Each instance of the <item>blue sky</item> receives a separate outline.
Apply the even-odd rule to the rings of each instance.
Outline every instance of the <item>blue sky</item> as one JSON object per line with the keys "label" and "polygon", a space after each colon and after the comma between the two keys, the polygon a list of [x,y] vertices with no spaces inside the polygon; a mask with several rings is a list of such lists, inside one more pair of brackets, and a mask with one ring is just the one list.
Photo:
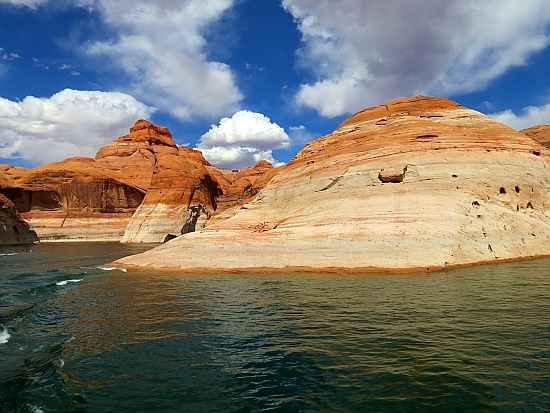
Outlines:
{"label": "blue sky", "polygon": [[359,110],[402,97],[420,94],[447,97],[487,114],[517,129],[550,122],[550,2],[544,0],[225,0],[0,0],[0,163],[34,166],[79,155],[92,157],[99,148],[124,133],[141,117],[170,129],[177,144],[200,149],[212,164],[237,169],[265,158],[276,164],[289,161],[308,141],[333,131],[345,118]]}

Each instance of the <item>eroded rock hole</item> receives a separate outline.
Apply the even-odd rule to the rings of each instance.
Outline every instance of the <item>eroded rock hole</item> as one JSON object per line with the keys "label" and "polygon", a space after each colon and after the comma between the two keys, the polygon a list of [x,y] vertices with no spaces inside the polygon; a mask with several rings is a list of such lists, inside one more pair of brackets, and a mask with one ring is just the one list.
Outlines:
{"label": "eroded rock hole", "polygon": [[423,134],[425,135],[421,135],[417,136],[417,139],[429,139],[436,138],[439,136],[435,134]]}
{"label": "eroded rock hole", "polygon": [[479,207],[480,205],[481,204],[477,201],[473,201],[472,204],[472,206]]}
{"label": "eroded rock hole", "polygon": [[499,193],[502,194],[506,194],[506,191],[504,187],[500,187]]}
{"label": "eroded rock hole", "polygon": [[520,192],[520,190],[519,186],[515,186],[515,192],[518,193]]}
{"label": "eroded rock hole", "polygon": [[528,202],[526,206],[526,208],[530,209],[534,209],[532,204],[530,203],[532,202]]}

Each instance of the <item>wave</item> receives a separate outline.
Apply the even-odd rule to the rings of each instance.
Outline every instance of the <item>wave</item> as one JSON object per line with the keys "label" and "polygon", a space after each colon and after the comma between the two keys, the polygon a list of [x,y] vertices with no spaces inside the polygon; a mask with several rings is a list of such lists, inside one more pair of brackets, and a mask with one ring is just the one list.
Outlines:
{"label": "wave", "polygon": [[67,280],[56,282],[56,285],[59,286],[63,286],[69,283],[76,283],[82,281],[82,279],[71,279]]}
{"label": "wave", "polygon": [[2,330],[0,332],[0,344],[4,344],[8,342],[8,341],[11,336],[7,330],[2,326]]}
{"label": "wave", "polygon": [[127,270],[126,268],[112,267],[97,267],[100,269],[106,271],[118,270],[123,272],[127,272]]}
{"label": "wave", "polygon": [[18,254],[15,252],[11,253],[0,253],[0,256],[13,256]]}

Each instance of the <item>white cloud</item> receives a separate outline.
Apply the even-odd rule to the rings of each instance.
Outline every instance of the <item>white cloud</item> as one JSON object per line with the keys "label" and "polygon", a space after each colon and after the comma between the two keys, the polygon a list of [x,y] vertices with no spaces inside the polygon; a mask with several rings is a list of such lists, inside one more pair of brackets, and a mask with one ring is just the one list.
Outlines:
{"label": "white cloud", "polygon": [[254,164],[263,159],[267,160],[276,166],[281,164],[273,158],[272,149],[289,149],[291,141],[289,137],[281,127],[262,114],[243,110],[236,113],[230,118],[224,118],[220,120],[219,125],[212,125],[211,129],[202,136],[196,148],[202,151],[206,159],[214,165],[225,168],[237,169]]}
{"label": "white cloud", "polygon": [[121,93],[113,92],[81,91],[66,89],[48,98],[37,98],[29,95],[21,101],[16,101],[0,98],[0,158],[23,158],[38,164],[62,160],[72,156],[88,156],[93,157],[99,148],[119,136],[124,135],[137,119],[149,117],[155,109],[145,105],[131,96]]}
{"label": "white cloud", "polygon": [[4,3],[11,4],[18,6],[26,6],[30,8],[34,9],[39,5],[46,3],[49,0],[0,0],[0,4]]}
{"label": "white cloud", "polygon": [[288,148],[290,144],[290,140],[284,129],[275,123],[272,123],[269,118],[259,113],[243,110],[236,113],[230,118],[224,118],[220,120],[219,126],[213,125],[210,130],[201,137],[201,145],[206,147],[223,146],[251,146],[261,149],[281,149]]}
{"label": "white cloud", "polygon": [[230,169],[241,169],[244,167],[253,165],[262,160],[266,160],[276,167],[280,166],[284,164],[273,158],[272,150],[262,151],[256,148],[244,147],[214,147],[212,148],[204,148],[200,149],[204,156],[211,164],[221,168]]}
{"label": "white cloud", "polygon": [[507,110],[488,115],[489,116],[517,130],[525,129],[534,126],[544,124],[550,124],[550,103],[539,107],[530,106],[523,109],[519,115],[510,110]]}
{"label": "white cloud", "polygon": [[11,4],[17,6],[24,6],[36,10],[38,6],[45,5],[48,3],[56,7],[62,7],[68,5],[72,6],[85,7],[89,10],[93,10],[92,6],[95,0],[0,0],[0,4]]}
{"label": "white cloud", "polygon": [[215,118],[237,109],[242,96],[236,85],[235,76],[227,64],[208,60],[208,46],[204,35],[210,28],[233,4],[233,0],[188,0],[184,2],[173,0],[98,0],[94,4],[105,24],[116,33],[117,37],[107,41],[85,44],[85,50],[88,55],[100,58],[107,58],[107,65],[117,71],[123,71],[130,79],[128,87],[138,98],[172,114],[179,119],[187,121],[196,116]]}
{"label": "white cloud", "polygon": [[8,53],[10,54],[5,53],[0,56],[2,60],[11,61],[18,59],[23,59],[21,58],[23,57],[16,53]]}
{"label": "white cloud", "polygon": [[458,94],[479,90],[512,67],[526,64],[529,57],[549,45],[550,3],[546,0],[530,0],[528,4],[514,0],[433,0],[411,1],[347,0],[283,0],[282,6],[293,15],[302,34],[303,48],[298,53],[301,65],[312,72],[316,80],[301,86],[295,97],[297,105],[315,109],[323,116],[334,117],[396,98],[420,93],[440,95]]}

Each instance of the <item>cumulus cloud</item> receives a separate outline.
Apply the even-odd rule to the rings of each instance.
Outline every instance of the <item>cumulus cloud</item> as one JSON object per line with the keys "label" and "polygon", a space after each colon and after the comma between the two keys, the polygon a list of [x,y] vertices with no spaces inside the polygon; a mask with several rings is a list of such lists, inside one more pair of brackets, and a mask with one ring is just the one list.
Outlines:
{"label": "cumulus cloud", "polygon": [[224,118],[220,120],[219,125],[212,125],[211,129],[202,136],[195,149],[201,150],[206,159],[214,165],[224,168],[237,169],[254,164],[261,160],[267,160],[276,166],[282,164],[273,158],[272,149],[289,149],[291,141],[289,137],[281,127],[262,114],[243,110],[236,113],[230,118]]}
{"label": "cumulus cloud", "polygon": [[517,130],[525,129],[534,126],[542,124],[550,124],[550,103],[539,107],[530,106],[523,109],[519,115],[515,113],[511,110],[507,110],[488,115],[489,116]]}
{"label": "cumulus cloud", "polygon": [[181,120],[187,121],[196,116],[215,118],[237,109],[242,96],[236,84],[235,77],[230,67],[223,63],[209,60],[207,43],[205,35],[210,28],[233,4],[233,0],[189,0],[185,1],[166,0],[98,0],[93,4],[106,24],[117,36],[107,41],[87,43],[84,50],[88,55],[107,59],[107,65],[118,71],[122,70],[130,79],[128,86],[136,97],[170,113]]}
{"label": "cumulus cloud", "polygon": [[396,98],[419,93],[441,95],[460,94],[482,89],[513,66],[524,65],[529,57],[549,45],[550,3],[546,0],[530,0],[528,4],[514,0],[454,0],[390,1],[368,0],[282,0],[283,7],[292,14],[302,34],[303,47],[298,52],[300,64],[314,75],[315,80],[301,85],[295,97],[297,105],[315,109],[323,116],[334,117]]}
{"label": "cumulus cloud", "polygon": [[40,98],[28,96],[21,101],[16,101],[0,98],[0,158],[22,158],[38,164],[62,160],[72,156],[88,156],[93,157],[99,148],[119,136],[124,135],[137,119],[149,117],[155,109],[140,102],[131,96],[121,93],[113,92],[81,91],[66,89],[48,98]]}

